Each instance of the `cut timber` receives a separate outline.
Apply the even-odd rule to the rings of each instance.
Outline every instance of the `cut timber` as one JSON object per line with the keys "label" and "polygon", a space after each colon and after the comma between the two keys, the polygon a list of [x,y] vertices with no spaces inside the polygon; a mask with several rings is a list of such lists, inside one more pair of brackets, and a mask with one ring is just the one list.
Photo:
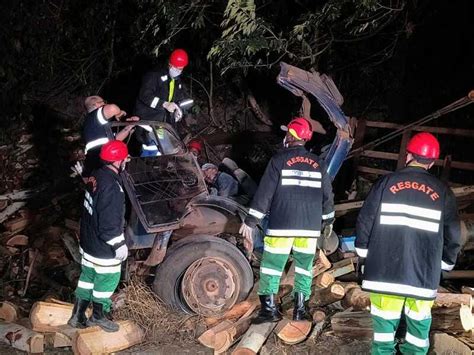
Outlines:
{"label": "cut timber", "polygon": [[201,344],[214,349],[214,353],[220,354],[228,350],[236,340],[242,336],[247,331],[250,326],[252,318],[252,312],[256,309],[256,305],[254,305],[235,323],[228,320],[225,320],[201,335],[198,339]]}
{"label": "cut timber", "polygon": [[258,304],[258,299],[251,301],[246,300],[239,303],[235,305],[229,310],[224,313],[222,317],[218,318],[214,317],[209,317],[204,319],[205,324],[209,327],[213,326],[224,320],[235,320],[241,317],[254,305]]}
{"label": "cut timber", "polygon": [[[43,302],[41,301],[34,304],[30,312],[30,320],[33,330],[43,332],[54,332],[58,331],[59,327],[66,325],[72,314],[73,304],[66,304]],[[86,313],[90,317],[90,309]]]}
{"label": "cut timber", "polygon": [[473,279],[474,277],[474,270],[452,270],[454,271],[447,272],[443,272],[443,279],[447,280],[452,279]]}
{"label": "cut timber", "polygon": [[0,213],[0,223],[4,222],[4,221],[19,210],[26,205],[26,202],[22,201],[18,201],[20,202],[14,202]]}
{"label": "cut timber", "polygon": [[144,340],[144,333],[142,329],[132,321],[126,320],[128,321],[118,321],[119,326],[119,330],[113,334],[105,332],[99,327],[92,327],[79,330],[75,335],[72,342],[72,347],[75,354],[83,355],[96,354],[107,354],[123,350],[140,343]]}
{"label": "cut timber", "polygon": [[352,272],[356,270],[355,269],[354,262],[356,262],[357,258],[350,258],[348,259],[344,259],[333,264],[331,269],[326,272],[330,274],[335,278]]}
{"label": "cut timber", "polygon": [[473,287],[463,286],[462,285],[461,292],[464,294],[470,294],[472,297],[474,294],[474,289]]}
{"label": "cut timber", "polygon": [[28,216],[26,217],[20,217],[4,222],[4,226],[7,231],[14,232],[18,232],[26,228],[27,226],[30,222],[30,218]]}
{"label": "cut timber", "polygon": [[310,308],[317,307],[321,307],[335,302],[342,299],[345,294],[344,287],[340,284],[336,283],[327,288],[315,290],[311,296],[309,303]]}
{"label": "cut timber", "polygon": [[292,321],[288,319],[282,319],[278,324],[275,329],[276,335],[285,343],[291,345],[298,344],[306,339],[311,330],[312,324],[310,321]]}
{"label": "cut timber", "polygon": [[465,355],[471,355],[472,353],[470,348],[462,342],[451,336],[447,334],[443,333],[433,333],[431,339],[431,348],[430,353],[438,355],[450,354]]}
{"label": "cut timber", "polygon": [[251,325],[238,344],[232,353],[232,355],[253,355],[257,354],[264,343],[275,327],[277,323],[273,322],[274,323],[269,323],[255,324]]}
{"label": "cut timber", "polygon": [[323,272],[323,273],[317,276],[314,282],[317,287],[322,288],[326,288],[328,287],[335,282],[335,279],[333,275],[327,272]]}
{"label": "cut timber", "polygon": [[28,238],[27,236],[18,234],[10,238],[6,243],[6,245],[10,247],[23,246],[28,246]]}
{"label": "cut timber", "polygon": [[2,342],[8,344],[17,349],[30,353],[44,353],[44,338],[43,334],[38,333],[31,330],[20,325],[12,323],[0,322],[0,334]]}
{"label": "cut timber", "polygon": [[464,305],[468,306],[471,311],[472,309],[472,296],[469,294],[442,293],[441,293],[438,293],[435,302],[435,307],[446,307],[450,308],[456,306]]}
{"label": "cut timber", "polygon": [[325,271],[331,268],[331,264],[330,262],[324,253],[320,248],[318,251],[318,256],[313,267],[312,271],[313,277],[315,277],[319,275]]}
{"label": "cut timber", "polygon": [[315,343],[322,332],[325,326],[327,321],[325,312],[321,310],[316,310],[313,314],[313,321],[315,325],[314,326],[312,331],[308,338],[308,341]]}
{"label": "cut timber", "polygon": [[10,302],[6,301],[0,303],[0,319],[1,321],[10,322],[16,322],[18,319],[18,315],[19,311],[17,306],[14,304]]}
{"label": "cut timber", "polygon": [[346,308],[352,307],[355,311],[362,310],[366,310],[370,309],[370,300],[369,293],[364,291],[358,287],[354,287],[347,290],[345,297],[342,301],[342,305]]}
{"label": "cut timber", "polygon": [[74,328],[68,325],[63,325],[65,326],[58,327],[58,331],[54,333],[53,341],[53,345],[55,348],[62,347],[68,347],[72,346],[72,339],[73,339],[75,335],[80,329],[76,328]]}

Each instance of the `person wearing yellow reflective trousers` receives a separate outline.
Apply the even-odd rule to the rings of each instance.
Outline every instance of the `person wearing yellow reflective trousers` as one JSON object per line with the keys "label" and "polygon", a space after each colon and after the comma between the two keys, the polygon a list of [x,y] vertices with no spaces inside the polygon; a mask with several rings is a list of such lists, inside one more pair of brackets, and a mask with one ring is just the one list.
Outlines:
{"label": "person wearing yellow reflective trousers", "polygon": [[375,183],[364,203],[357,220],[355,248],[359,257],[365,259],[364,264],[362,288],[370,293],[373,330],[372,354],[392,354],[395,350],[395,335],[403,311],[405,315],[407,328],[404,342],[399,348],[403,354],[426,354],[429,348],[429,332],[431,324],[431,308],[435,299],[442,270],[449,271],[453,269],[460,247],[460,226],[455,197],[449,187],[427,171],[439,157],[439,144],[436,138],[428,133],[418,133],[407,143],[406,167],[396,172],[384,176]]}
{"label": "person wearing yellow reflective trousers", "polygon": [[295,262],[294,306],[293,321],[309,319],[306,302],[311,294],[312,269],[318,237],[323,229],[323,235],[331,235],[334,216],[333,196],[331,182],[324,163],[318,156],[307,151],[304,146],[305,142],[311,139],[312,131],[310,123],[305,118],[295,118],[286,126],[281,127],[287,132],[284,141],[284,149],[274,155],[268,164],[259,186],[250,205],[249,212],[240,229],[240,233],[244,236],[247,249],[251,249],[253,228],[268,214],[268,226],[264,240],[264,249],[260,269],[259,294],[261,306],[258,316],[254,319],[254,323],[272,322],[279,321],[282,317],[275,299],[279,286],[281,276],[291,251]]}

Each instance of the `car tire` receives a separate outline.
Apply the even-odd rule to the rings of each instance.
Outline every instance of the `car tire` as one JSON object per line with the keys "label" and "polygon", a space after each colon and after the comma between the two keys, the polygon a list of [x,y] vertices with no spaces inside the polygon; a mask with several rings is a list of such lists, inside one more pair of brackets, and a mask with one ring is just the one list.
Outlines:
{"label": "car tire", "polygon": [[214,236],[203,235],[186,237],[176,243],[169,249],[163,262],[157,267],[153,284],[153,290],[164,303],[176,309],[189,313],[194,313],[184,300],[181,289],[181,284],[186,270],[195,262],[203,258],[219,258],[229,264],[237,275],[233,275],[239,282],[239,290],[236,298],[236,302],[244,300],[248,295],[254,284],[253,273],[250,264],[241,251],[234,245],[224,240]]}

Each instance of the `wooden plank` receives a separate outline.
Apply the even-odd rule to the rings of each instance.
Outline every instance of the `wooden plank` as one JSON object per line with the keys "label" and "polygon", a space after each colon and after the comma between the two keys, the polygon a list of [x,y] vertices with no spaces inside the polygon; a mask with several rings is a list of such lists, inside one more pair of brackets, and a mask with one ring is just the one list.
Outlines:
{"label": "wooden plank", "polygon": [[444,159],[442,171],[441,175],[440,180],[447,183],[449,180],[451,169],[452,160],[452,156],[450,155],[446,155]]}
{"label": "wooden plank", "polygon": [[[419,132],[421,131],[433,133],[454,135],[461,136],[470,137],[474,137],[474,130],[467,129],[453,128],[443,127],[421,126],[414,126],[410,130]],[[399,129],[405,127],[404,125],[389,122],[369,121],[365,121],[366,127],[377,128],[395,129]]]}
{"label": "wooden plank", "polygon": [[397,170],[403,168],[406,164],[406,153],[407,155],[406,147],[409,140],[411,136],[411,130],[406,130],[402,135],[402,137],[398,156],[397,163]]}
{"label": "wooden plank", "polygon": [[390,173],[394,172],[393,171],[375,168],[368,167],[359,165],[357,168],[357,171],[365,173],[373,174],[378,175],[384,175]]}
{"label": "wooden plank", "polygon": [[[379,151],[370,150],[362,151],[362,155],[365,157],[378,159],[395,160],[399,161],[399,154],[395,153]],[[457,161],[451,161],[451,168],[463,170],[467,170],[471,171],[474,170],[474,163]],[[391,172],[391,171],[373,168],[362,166],[358,166],[357,169],[358,171],[377,174],[382,175]],[[435,166],[444,166],[444,160],[439,159],[435,161]],[[402,166],[404,166],[404,162]]]}

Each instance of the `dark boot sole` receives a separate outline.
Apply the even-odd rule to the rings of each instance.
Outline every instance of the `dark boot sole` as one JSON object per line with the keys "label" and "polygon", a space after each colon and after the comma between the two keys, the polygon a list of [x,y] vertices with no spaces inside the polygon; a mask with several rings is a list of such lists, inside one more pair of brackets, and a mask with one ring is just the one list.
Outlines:
{"label": "dark boot sole", "polygon": [[86,324],[74,321],[68,321],[67,324],[72,327],[75,328],[79,329],[83,329],[87,328],[87,325]]}
{"label": "dark boot sole", "polygon": [[99,326],[97,327],[99,327],[106,332],[113,333],[113,332],[117,332],[119,329],[118,325],[117,328],[110,328],[106,327],[99,323],[88,321],[87,322],[87,327]]}
{"label": "dark boot sole", "polygon": [[255,317],[251,322],[252,324],[256,324],[271,323],[278,322],[283,319],[281,317],[265,318]]}

